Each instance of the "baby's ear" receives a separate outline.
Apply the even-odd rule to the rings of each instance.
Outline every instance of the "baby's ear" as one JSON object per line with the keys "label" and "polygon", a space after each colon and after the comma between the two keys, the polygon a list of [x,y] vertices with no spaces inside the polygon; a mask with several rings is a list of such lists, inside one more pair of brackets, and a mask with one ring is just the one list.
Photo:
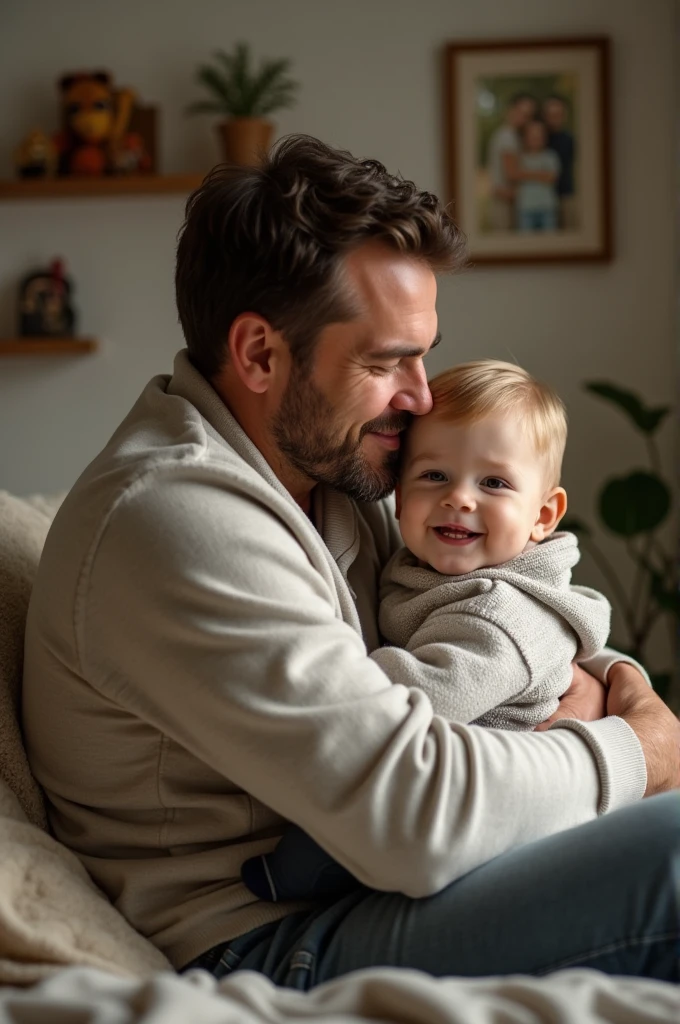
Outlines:
{"label": "baby's ear", "polygon": [[397,484],[395,490],[395,516],[398,521],[401,513],[401,491],[400,484]]}
{"label": "baby's ear", "polygon": [[551,490],[545,498],[530,537],[531,541],[538,543],[546,538],[554,531],[567,510],[567,498],[566,491],[559,486]]}

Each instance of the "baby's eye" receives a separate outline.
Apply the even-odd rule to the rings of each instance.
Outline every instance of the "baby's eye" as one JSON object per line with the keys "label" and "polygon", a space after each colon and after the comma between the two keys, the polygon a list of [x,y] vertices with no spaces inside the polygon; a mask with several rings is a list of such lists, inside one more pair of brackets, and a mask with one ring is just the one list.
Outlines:
{"label": "baby's eye", "polygon": [[433,470],[431,471],[427,471],[422,474],[422,478],[428,480],[432,482],[440,483],[446,481],[446,475],[440,471]]}
{"label": "baby's eye", "polygon": [[482,486],[492,490],[498,490],[507,488],[507,484],[502,479],[494,477],[489,477],[482,480],[481,484]]}

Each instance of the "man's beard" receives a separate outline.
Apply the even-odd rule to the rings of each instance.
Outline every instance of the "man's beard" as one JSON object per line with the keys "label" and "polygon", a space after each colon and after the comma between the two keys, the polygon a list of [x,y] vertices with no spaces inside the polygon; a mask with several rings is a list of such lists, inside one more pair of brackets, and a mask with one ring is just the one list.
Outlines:
{"label": "man's beard", "polygon": [[371,502],[379,500],[392,492],[397,482],[400,457],[399,449],[387,451],[381,465],[371,465],[360,445],[366,433],[379,432],[390,433],[405,429],[413,416],[406,412],[372,420],[362,426],[356,442],[348,436],[337,442],[336,411],[326,397],[313,383],[310,375],[294,370],[272,425],[273,432],[279,448],[293,466],[312,480],[329,485],[357,501]]}

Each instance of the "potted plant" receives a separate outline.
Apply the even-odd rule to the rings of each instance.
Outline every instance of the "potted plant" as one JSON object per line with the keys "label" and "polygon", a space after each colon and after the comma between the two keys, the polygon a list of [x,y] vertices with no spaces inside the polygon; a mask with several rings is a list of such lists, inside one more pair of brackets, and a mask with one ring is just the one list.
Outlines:
{"label": "potted plant", "polygon": [[218,124],[217,129],[221,137],[226,162],[244,165],[256,165],[270,144],[274,126],[265,116],[277,110],[290,107],[295,103],[298,84],[287,75],[292,62],[288,59],[262,60],[258,70],[254,68],[249,44],[238,43],[231,54],[219,50],[214,54],[215,63],[200,66],[196,75],[196,80],[209,91],[212,99],[195,102],[187,109],[187,113],[222,113],[229,119]]}
{"label": "potted plant", "polygon": [[[609,595],[619,607],[627,636],[620,646],[642,662],[646,660],[646,646],[656,622],[666,619],[674,647],[680,634],[680,562],[673,547],[669,548],[664,544],[663,533],[673,515],[674,492],[662,473],[661,458],[655,435],[672,410],[668,407],[649,406],[636,394],[609,382],[595,381],[584,385],[589,392],[612,404],[625,414],[644,439],[650,466],[635,469],[625,476],[606,479],[600,493],[598,503],[599,517],[607,530],[622,542],[635,567],[631,586],[627,587],[619,571],[619,564],[607,558],[598,543],[591,527],[582,520],[570,516],[561,527],[578,534],[585,550],[589,551],[608,584]],[[680,693],[672,693],[673,669],[652,674],[653,685],[662,697],[677,704]]]}

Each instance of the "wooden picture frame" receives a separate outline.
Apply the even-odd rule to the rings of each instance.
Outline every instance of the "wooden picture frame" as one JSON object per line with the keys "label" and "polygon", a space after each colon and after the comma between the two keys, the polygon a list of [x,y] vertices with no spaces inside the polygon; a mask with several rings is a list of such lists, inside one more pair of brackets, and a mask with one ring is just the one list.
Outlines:
{"label": "wooden picture frame", "polygon": [[603,261],[612,260],[610,78],[610,40],[600,36],[450,43],[445,50],[445,110],[448,158],[447,181],[454,219],[468,237],[472,265],[570,261]]}

